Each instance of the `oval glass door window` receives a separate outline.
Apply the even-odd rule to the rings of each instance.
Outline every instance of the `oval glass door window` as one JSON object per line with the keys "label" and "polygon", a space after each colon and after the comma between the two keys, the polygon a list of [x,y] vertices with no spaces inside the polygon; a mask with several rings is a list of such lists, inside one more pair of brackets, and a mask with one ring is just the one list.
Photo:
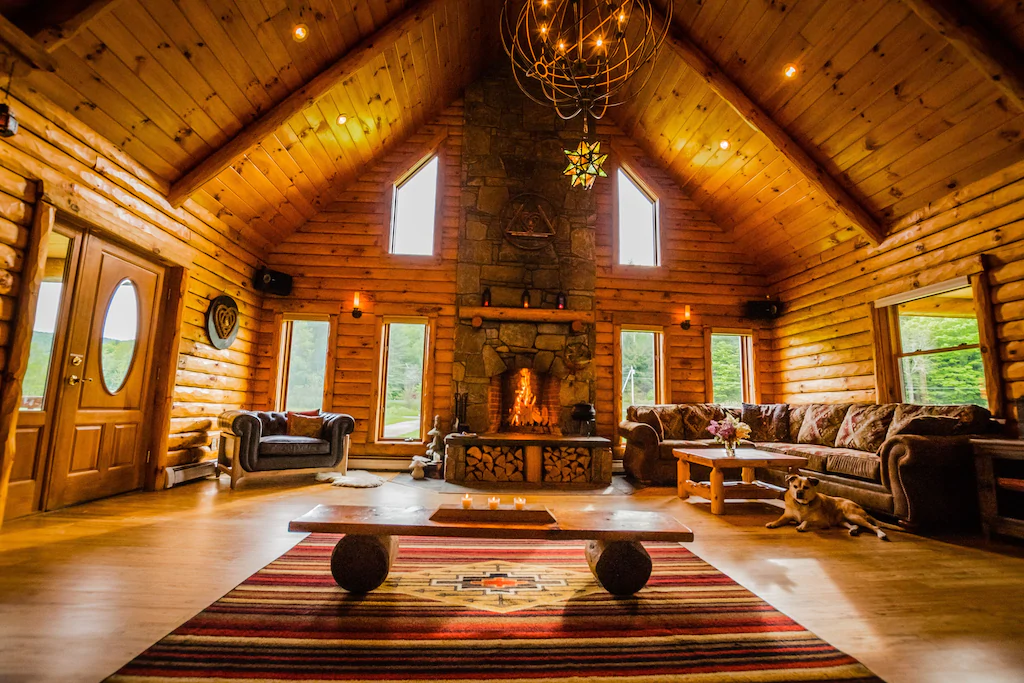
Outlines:
{"label": "oval glass door window", "polygon": [[135,284],[131,280],[125,279],[116,287],[107,308],[102,333],[101,369],[104,385],[109,393],[116,394],[123,386],[128,376],[134,358],[138,333],[138,296]]}

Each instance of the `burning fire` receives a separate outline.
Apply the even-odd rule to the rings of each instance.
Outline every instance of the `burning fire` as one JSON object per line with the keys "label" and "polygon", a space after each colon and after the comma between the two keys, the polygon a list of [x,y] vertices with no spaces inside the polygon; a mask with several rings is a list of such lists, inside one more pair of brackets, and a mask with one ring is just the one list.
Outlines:
{"label": "burning fire", "polygon": [[538,395],[534,393],[531,381],[531,374],[528,369],[524,368],[519,371],[518,383],[516,390],[514,403],[510,410],[509,419],[509,426],[543,426],[549,424],[548,407],[537,408]]}

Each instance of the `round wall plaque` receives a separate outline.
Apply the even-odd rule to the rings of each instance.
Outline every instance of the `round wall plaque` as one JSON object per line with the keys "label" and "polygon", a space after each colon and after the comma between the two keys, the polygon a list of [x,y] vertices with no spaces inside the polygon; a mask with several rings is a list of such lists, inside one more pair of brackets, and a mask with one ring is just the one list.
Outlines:
{"label": "round wall plaque", "polygon": [[206,327],[211,344],[214,348],[222,350],[230,347],[238,335],[239,327],[239,312],[237,304],[230,296],[222,295],[217,297],[211,302],[206,315]]}
{"label": "round wall plaque", "polygon": [[555,234],[555,222],[558,215],[553,205],[547,198],[535,193],[523,193],[510,199],[502,209],[499,218],[506,239],[514,245],[522,249],[532,251],[544,248]]}

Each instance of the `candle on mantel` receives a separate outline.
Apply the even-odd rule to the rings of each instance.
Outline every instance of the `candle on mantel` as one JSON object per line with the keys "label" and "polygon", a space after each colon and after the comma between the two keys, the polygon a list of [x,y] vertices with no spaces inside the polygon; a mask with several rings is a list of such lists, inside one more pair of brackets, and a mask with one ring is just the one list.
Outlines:
{"label": "candle on mantel", "polygon": [[514,497],[514,510],[521,510],[525,509],[526,501],[525,497]]}
{"label": "candle on mantel", "polygon": [[469,494],[465,494],[461,500],[462,508],[465,509],[470,509],[472,506],[472,498]]}
{"label": "candle on mantel", "polygon": [[500,503],[500,497],[488,497],[488,508],[491,510],[498,510]]}

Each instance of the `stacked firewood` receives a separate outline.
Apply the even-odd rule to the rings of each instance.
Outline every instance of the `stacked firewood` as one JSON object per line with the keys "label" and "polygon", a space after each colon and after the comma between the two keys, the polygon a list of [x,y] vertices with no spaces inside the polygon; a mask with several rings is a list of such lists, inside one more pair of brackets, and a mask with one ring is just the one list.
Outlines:
{"label": "stacked firewood", "polygon": [[522,448],[506,446],[497,446],[482,445],[469,447],[466,451],[466,481],[505,482],[524,482],[524,454]]}
{"label": "stacked firewood", "polygon": [[590,481],[591,450],[587,448],[563,447],[545,447],[543,451],[543,476],[545,482],[585,483]]}

